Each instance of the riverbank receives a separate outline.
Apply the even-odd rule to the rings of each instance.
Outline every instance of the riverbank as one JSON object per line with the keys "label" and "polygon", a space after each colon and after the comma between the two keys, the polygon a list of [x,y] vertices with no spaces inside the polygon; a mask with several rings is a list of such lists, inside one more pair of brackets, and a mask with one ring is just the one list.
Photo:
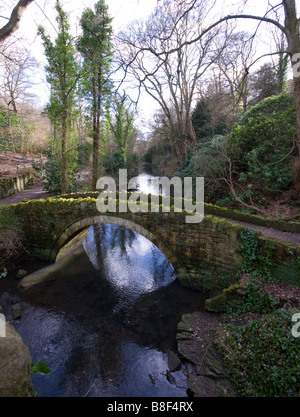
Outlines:
{"label": "riverbank", "polygon": [[215,346],[213,336],[216,329],[221,325],[222,321],[220,316],[215,314],[204,312],[195,312],[191,314],[183,315],[182,319],[178,325],[177,338],[177,344],[178,350],[183,362],[186,366],[188,379],[187,381],[190,393],[195,397],[237,397],[239,394],[233,385],[229,378],[222,362],[222,358]]}
{"label": "riverbank", "polygon": [[[257,280],[250,283],[247,288],[246,282],[249,277],[244,276],[239,285],[235,285],[231,292],[238,291],[239,297],[235,299],[235,307],[225,308],[210,299],[206,300],[206,308],[213,306],[223,312],[196,312],[183,316],[178,326],[177,335],[178,350],[182,361],[187,367],[188,382],[189,388],[194,397],[300,397],[300,364],[298,360],[300,353],[300,334],[296,338],[296,332],[292,333],[294,315],[300,313],[300,287],[283,282],[276,282],[262,283]],[[225,299],[218,296],[218,301]],[[242,286],[244,291],[239,291]]]}

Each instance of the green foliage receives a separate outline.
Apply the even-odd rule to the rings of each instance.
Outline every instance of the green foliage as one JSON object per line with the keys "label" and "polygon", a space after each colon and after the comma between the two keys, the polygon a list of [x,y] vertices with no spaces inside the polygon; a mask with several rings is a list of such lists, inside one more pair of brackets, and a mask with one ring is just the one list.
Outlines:
{"label": "green foliage", "polygon": [[47,77],[47,81],[51,87],[51,95],[50,102],[47,107],[47,111],[54,126],[58,128],[62,124],[62,120],[67,110],[69,118],[70,111],[74,105],[74,97],[76,85],[79,73],[79,69],[76,60],[76,51],[73,45],[71,34],[69,32],[70,29],[67,15],[62,8],[60,2],[56,0],[55,8],[57,12],[56,20],[58,25],[57,37],[53,43],[43,27],[39,26],[39,33],[42,38],[48,63],[46,67]]}
{"label": "green foliage", "polygon": [[227,161],[225,157],[226,137],[221,136],[217,136],[207,142],[199,143],[191,155],[185,166],[175,174],[182,178],[187,177],[205,177],[205,199],[208,203],[212,199],[216,200],[222,195],[227,187],[224,181],[224,171],[227,165]]}
{"label": "green foliage", "polygon": [[[176,175],[193,177],[200,176],[205,176],[205,201],[236,208],[237,204],[234,197],[229,191],[228,187],[229,171],[229,159],[231,163],[232,180],[238,197],[245,203],[260,205],[264,206],[271,197],[287,189],[293,185],[293,171],[292,166],[296,136],[296,116],[294,98],[291,94],[284,93],[277,96],[268,97],[244,113],[237,125],[228,136],[217,136],[204,143],[198,143],[197,147],[190,152],[189,159],[185,165]],[[151,154],[145,154],[149,161],[153,158]],[[247,213],[253,213],[253,211],[243,208],[242,210]]]}
{"label": "green foliage", "polygon": [[256,283],[254,279],[247,284],[245,292],[245,298],[243,303],[236,309],[235,313],[238,315],[243,314],[249,312],[256,312],[261,314],[265,314],[270,313],[279,307],[279,301],[272,295],[262,291],[259,283]]}
{"label": "green foliage", "polygon": [[127,169],[129,177],[133,176],[138,175],[139,158],[137,154],[129,154],[127,157],[125,163],[122,155],[118,152],[113,153],[106,153],[103,157],[102,161],[104,170],[106,174],[113,177],[118,175],[119,169]]}
{"label": "green foliage", "polygon": [[113,117],[108,113],[108,119],[111,131],[113,135],[115,143],[117,147],[117,152],[123,164],[123,167],[125,167],[128,151],[128,146],[133,133],[134,127],[134,115],[126,96],[124,92],[123,96],[116,95],[112,104]]}
{"label": "green foliage", "polygon": [[126,169],[128,170],[128,174],[129,178],[131,178],[138,175],[139,173],[139,155],[136,153],[132,153],[127,156],[126,165]]}
{"label": "green foliage", "polygon": [[51,154],[58,160],[49,162],[50,166],[48,170],[51,174],[50,179],[55,185],[57,176],[60,176],[61,182],[60,189],[65,193],[70,186],[69,181],[72,176],[69,173],[74,171],[74,163],[76,165],[77,155],[71,152],[74,139],[72,124],[76,115],[75,108],[75,95],[79,74],[79,70],[76,58],[76,50],[73,45],[73,40],[70,31],[67,14],[63,10],[59,0],[56,0],[56,6],[57,16],[56,20],[58,25],[57,36],[53,43],[43,27],[39,27],[39,33],[42,38],[48,63],[46,67],[47,76],[47,80],[51,87],[50,103],[47,106],[46,111],[51,121],[54,131],[54,141],[52,144]]}
{"label": "green foliage", "polygon": [[254,118],[254,119],[266,116],[278,116],[289,109],[294,108],[295,104],[294,98],[292,94],[282,93],[282,94],[275,96],[268,97],[249,109],[242,117],[238,124],[239,125],[245,125],[249,119]]}
{"label": "green foliage", "polygon": [[31,375],[35,375],[40,372],[44,374],[49,374],[51,371],[46,365],[44,361],[40,361],[33,364],[31,364]]}
{"label": "green foliage", "polygon": [[284,310],[278,310],[257,320],[253,320],[244,326],[238,326],[230,324],[224,325],[219,331],[216,340],[217,346],[224,359],[225,365],[237,388],[241,394],[246,396],[273,397],[300,397],[300,364],[299,360],[300,352],[300,340],[293,337],[291,333],[292,324],[291,320],[292,312]]}
{"label": "green foliage", "polygon": [[95,5],[94,10],[88,8],[83,12],[80,22],[82,33],[77,42],[77,49],[81,54],[83,58],[83,65],[80,89],[82,94],[87,100],[91,116],[91,127],[92,131],[91,136],[99,135],[100,130],[100,118],[103,108],[106,112],[107,100],[110,96],[111,84],[109,80],[109,72],[112,61],[112,28],[111,23],[113,19],[109,17],[108,8],[104,0],[100,0]]}
{"label": "green foliage", "polygon": [[257,276],[261,276],[263,278],[270,278],[272,266],[273,266],[271,261],[273,248],[272,246],[268,248],[264,247],[263,252],[261,249],[259,244],[257,232],[255,230],[245,229],[247,228],[241,230],[240,236],[242,243],[240,246],[239,251],[243,259],[243,265],[241,268],[240,273],[250,273],[253,277]]}
{"label": "green foliage", "polygon": [[[283,94],[278,96],[267,98],[252,108],[243,116],[238,125],[229,136],[228,143],[229,152],[237,160],[245,163],[248,168],[246,175],[252,180],[264,180],[264,183],[269,183],[273,181],[277,178],[272,171],[276,165],[271,165],[283,159],[289,152],[294,144],[292,139],[296,131],[296,114],[292,96],[287,94]],[[274,169],[281,169],[290,163],[290,159],[288,159]]]}
{"label": "green foliage", "polygon": [[212,135],[212,128],[211,124],[212,120],[211,108],[210,110],[209,100],[205,98],[201,98],[198,102],[192,114],[192,123],[198,140],[202,140],[206,139]]}
{"label": "green foliage", "polygon": [[104,0],[99,0],[95,5],[93,10],[89,8],[85,9],[81,17],[80,22],[82,33],[77,42],[77,50],[80,52],[83,59],[82,76],[80,86],[82,96],[85,97],[89,111],[90,136],[93,140],[93,158],[92,181],[92,189],[96,189],[96,183],[98,179],[100,167],[100,153],[101,149],[100,144],[102,139],[102,145],[105,140],[101,131],[101,119],[104,111],[107,112],[108,102],[111,93],[112,85],[109,76],[110,67],[112,62],[113,51],[112,42],[112,20],[109,15],[108,8]]}
{"label": "green foliage", "polygon": [[[61,183],[62,185],[62,168],[60,156],[55,153],[50,147],[46,149],[45,153],[47,158],[46,162],[42,159],[39,161],[33,159],[33,166],[38,176],[41,180],[46,181],[44,189],[55,195],[62,193]],[[65,174],[67,181],[67,188],[66,192],[71,193],[77,191],[79,187],[77,181],[77,174],[78,168],[77,159],[73,160],[75,161],[69,163]]]}
{"label": "green foliage", "polygon": [[164,169],[170,161],[172,157],[172,151],[170,146],[164,138],[164,139],[155,144],[149,146],[143,157],[143,161],[145,164],[145,171],[151,175],[164,175]]}
{"label": "green foliage", "polygon": [[287,189],[293,185],[293,171],[292,167],[296,130],[296,115],[293,95],[284,93],[277,96],[269,97],[254,106],[242,116],[239,122],[230,134],[226,137],[216,137],[207,143],[199,144],[190,156],[188,163],[182,170],[182,175],[197,176],[201,175],[205,177],[206,186],[205,191],[206,201],[236,207],[235,199],[229,192],[226,182],[229,176],[228,163],[230,159],[232,166],[232,179],[238,196],[243,202],[251,204],[256,201],[259,206],[267,203],[267,199]]}
{"label": "green foliage", "polygon": [[241,240],[242,238],[242,243],[240,247],[240,253],[243,258],[243,263],[242,272],[252,272],[254,267],[254,263],[256,263],[258,259],[258,241],[256,238],[257,235],[255,230],[243,229],[240,234]]}
{"label": "green foliage", "polygon": [[19,146],[17,145],[20,141],[20,131],[22,124],[21,118],[19,114],[6,110],[3,106],[0,106],[0,129],[1,134],[0,139],[0,151],[12,151],[19,150]]}
{"label": "green foliage", "polygon": [[113,153],[107,153],[103,158],[103,167],[105,171],[106,174],[112,176],[116,175],[119,169],[123,169],[124,165],[122,157],[119,153],[120,152],[117,152]]}
{"label": "green foliage", "polygon": [[228,134],[236,120],[238,113],[233,110],[236,105],[235,99],[228,94],[228,91],[222,90],[222,88],[218,91],[214,91],[207,97],[201,97],[197,103],[192,114],[192,122],[196,135],[198,143],[199,142],[207,141],[211,139],[215,136],[223,136]]}
{"label": "green foliage", "polygon": [[81,17],[80,23],[82,30],[82,34],[77,43],[77,49],[80,51],[84,58],[84,68],[83,79],[84,93],[93,99],[95,99],[93,90],[90,88],[97,86],[98,88],[105,87],[106,77],[108,73],[112,59],[112,18],[109,17],[108,8],[104,0],[99,0],[95,5],[94,10],[86,8]]}

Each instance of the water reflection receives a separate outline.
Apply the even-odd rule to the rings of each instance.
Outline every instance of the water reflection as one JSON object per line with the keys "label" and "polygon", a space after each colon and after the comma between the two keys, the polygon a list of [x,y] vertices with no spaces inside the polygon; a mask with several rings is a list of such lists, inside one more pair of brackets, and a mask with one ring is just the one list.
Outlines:
{"label": "water reflection", "polygon": [[168,261],[156,247],[147,239],[133,231],[114,225],[106,224],[104,225],[97,225],[90,228],[84,241],[83,246],[90,260],[95,268],[103,272],[110,283],[120,295],[132,300],[144,293],[147,293],[168,285],[176,279],[173,268]]}
{"label": "water reflection", "polygon": [[171,384],[165,376],[168,368],[167,353],[176,350],[175,339],[177,326],[182,314],[203,308],[204,297],[197,293],[181,287],[178,283],[172,267],[160,251],[143,237],[131,231],[112,225],[98,225],[90,228],[82,246],[64,259],[64,269],[60,268],[60,262],[56,263],[57,267],[44,283],[30,289],[22,298],[22,315],[20,321],[14,324],[28,347],[34,362],[42,360],[53,370],[49,375],[39,374],[33,377],[34,386],[40,396],[169,396],[179,397],[187,395],[185,377],[182,370],[174,373],[176,383]]}

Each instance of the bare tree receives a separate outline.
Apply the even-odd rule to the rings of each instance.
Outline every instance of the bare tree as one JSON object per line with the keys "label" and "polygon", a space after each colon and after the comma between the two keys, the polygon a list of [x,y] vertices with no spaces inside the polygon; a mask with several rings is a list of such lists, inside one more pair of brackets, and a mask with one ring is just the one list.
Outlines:
{"label": "bare tree", "polygon": [[[188,148],[196,146],[196,137],[191,119],[192,107],[194,103],[196,90],[201,79],[220,53],[220,47],[216,48],[215,38],[218,32],[214,31],[202,38],[200,42],[189,45],[189,40],[199,34],[199,20],[204,19],[208,8],[208,2],[203,0],[198,8],[192,8],[182,16],[181,3],[164,2],[146,22],[137,22],[127,31],[119,34],[119,44],[115,50],[120,51],[118,58],[127,75],[132,77],[139,83],[134,85],[144,89],[159,105],[163,111],[172,140],[172,146],[179,165],[187,158]],[[175,54],[169,54],[168,50],[176,49]],[[155,53],[160,50],[160,54]]]}
{"label": "bare tree", "polygon": [[219,56],[218,60],[215,66],[220,73],[219,80],[220,78],[221,88],[228,92],[233,104],[233,113],[239,112],[241,107],[244,113],[247,109],[248,97],[249,92],[248,87],[249,70],[254,60],[253,38],[247,32],[235,32],[231,27],[230,32],[229,32],[227,27],[224,36],[226,39],[226,48],[223,53]]}
{"label": "bare tree", "polygon": [[1,44],[0,51],[5,50],[5,54],[2,54],[2,64],[0,72],[2,80],[0,87],[0,100],[5,103],[8,110],[17,113],[19,112],[18,106],[20,102],[26,102],[31,95],[29,91],[33,84],[29,77],[37,66],[36,60],[31,56],[29,52],[24,49],[17,48],[13,45],[11,46],[6,43]]}
{"label": "bare tree", "polygon": [[[199,22],[200,29],[198,35],[186,40],[179,45],[172,47],[167,51],[165,50],[159,51],[152,48],[147,48],[151,53],[157,57],[166,57],[166,54],[170,55],[178,53],[178,50],[194,43],[198,44],[204,39],[206,35],[219,26],[229,21],[246,20],[254,20],[260,23],[266,23],[272,25],[281,31],[285,36],[287,43],[287,53],[293,66],[298,64],[300,53],[300,19],[297,15],[296,0],[283,0],[274,5],[269,0],[267,10],[264,15],[257,15],[238,13],[225,16],[215,20],[213,23],[205,27]],[[300,75],[299,71],[293,70],[294,92],[297,121],[297,153],[294,165],[294,183],[300,191]],[[180,24],[180,20],[185,18],[187,11],[196,6],[198,2],[191,2],[191,0],[180,0],[181,17],[178,17],[177,24]],[[241,6],[248,4],[247,0],[241,1]],[[165,0],[170,4],[171,0]],[[146,53],[144,48],[143,53]]]}
{"label": "bare tree", "polygon": [[29,98],[33,96],[29,91],[33,85],[31,78],[32,72],[37,64],[35,60],[31,56],[29,52],[24,49],[17,48],[14,41],[12,42],[5,41],[0,46],[1,60],[0,75],[1,79],[0,90],[0,103],[4,106],[7,117],[8,124],[6,134],[10,138],[12,149],[15,153],[16,149],[16,137],[19,137],[22,144],[24,137],[20,134],[16,134],[15,128],[13,128],[12,123],[13,119],[18,119],[17,113],[21,113],[20,110],[23,104],[29,102]]}
{"label": "bare tree", "polygon": [[7,24],[0,28],[0,43],[7,39],[7,38],[19,28],[19,24],[22,16],[28,5],[34,1],[35,0],[19,0],[17,4],[12,11],[9,19],[8,20]]}

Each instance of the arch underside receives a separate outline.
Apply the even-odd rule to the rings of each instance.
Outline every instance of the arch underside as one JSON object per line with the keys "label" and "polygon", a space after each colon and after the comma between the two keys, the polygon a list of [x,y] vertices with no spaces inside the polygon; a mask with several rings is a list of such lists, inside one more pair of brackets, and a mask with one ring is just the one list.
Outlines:
{"label": "arch underside", "polygon": [[169,247],[168,247],[155,235],[138,224],[123,218],[111,216],[100,215],[83,219],[74,223],[65,230],[57,239],[51,251],[49,259],[50,262],[55,262],[57,256],[60,249],[82,231],[96,224],[112,224],[132,230],[138,233],[146,238],[154,244],[165,256],[174,268],[175,273],[179,273],[185,272],[185,267],[180,263],[178,259]]}

